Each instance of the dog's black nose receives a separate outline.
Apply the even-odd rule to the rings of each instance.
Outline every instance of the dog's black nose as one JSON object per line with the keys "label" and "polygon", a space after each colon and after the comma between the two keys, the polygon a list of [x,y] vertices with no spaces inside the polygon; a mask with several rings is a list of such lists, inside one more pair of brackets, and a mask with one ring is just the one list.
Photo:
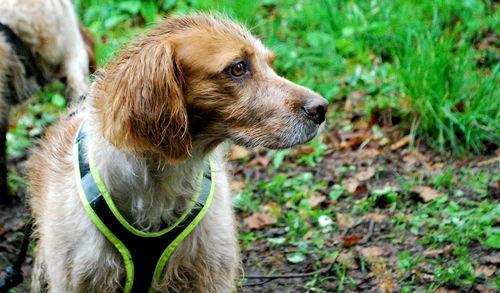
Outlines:
{"label": "dog's black nose", "polygon": [[311,99],[309,100],[311,101],[306,102],[302,109],[306,117],[311,120],[316,124],[320,124],[325,120],[325,116],[327,109],[328,104],[327,100],[321,97],[316,97]]}

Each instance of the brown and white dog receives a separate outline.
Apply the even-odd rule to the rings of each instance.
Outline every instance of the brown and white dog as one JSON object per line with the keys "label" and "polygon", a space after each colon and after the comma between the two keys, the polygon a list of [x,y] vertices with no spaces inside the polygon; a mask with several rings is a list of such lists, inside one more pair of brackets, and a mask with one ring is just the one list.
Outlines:
{"label": "brown and white dog", "polygon": [[275,149],[286,148],[309,141],[314,137],[325,117],[327,101],[312,91],[278,76],[272,68],[274,56],[261,42],[240,25],[217,16],[196,14],[171,18],[161,21],[153,31],[123,51],[99,73],[84,103],[49,132],[31,159],[29,179],[32,195],[31,206],[36,225],[37,244],[32,288],[33,292],[120,292],[125,271],[121,255],[92,222],[79,199],[74,172],[72,143],[80,123],[85,119],[87,130],[87,149],[96,163],[96,167],[118,209],[135,228],[148,232],[157,231],[165,224],[172,224],[187,206],[198,185],[197,177],[208,156],[215,162],[215,195],[211,206],[201,222],[170,256],[159,283],[154,285],[158,292],[233,292],[240,262],[228,177],[226,172],[223,142],[228,139],[247,147],[262,146]]}
{"label": "brown and white dog", "polygon": [[6,177],[5,136],[7,131],[9,110],[14,105],[26,100],[49,81],[62,79],[66,81],[67,96],[73,98],[78,96],[88,91],[89,58],[86,46],[82,37],[74,10],[69,0],[0,0],[0,7],[0,167],[0,198],[7,194]]}

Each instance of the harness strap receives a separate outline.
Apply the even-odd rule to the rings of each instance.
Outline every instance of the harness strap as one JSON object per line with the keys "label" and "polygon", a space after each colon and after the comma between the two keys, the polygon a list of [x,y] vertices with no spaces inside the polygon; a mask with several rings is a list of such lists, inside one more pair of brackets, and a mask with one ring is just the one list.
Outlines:
{"label": "harness strap", "polygon": [[125,265],[126,275],[124,286],[124,292],[141,293],[154,291],[154,285],[158,283],[167,260],[179,243],[183,241],[201,220],[206,213],[211,203],[213,197],[215,180],[212,180],[213,174],[212,162],[210,161],[211,176],[200,173],[200,190],[193,200],[192,207],[185,212],[175,224],[158,232],[148,233],[136,229],[128,223],[118,211],[98,174],[94,168],[92,160],[86,151],[84,124],[83,122],[75,141],[76,178],[80,182],[79,187],[81,199],[87,212],[92,220],[108,240],[115,246],[122,256]]}
{"label": "harness strap", "polygon": [[[34,77],[36,81],[39,85],[43,85],[46,81],[41,70],[37,65],[36,60],[33,55],[29,48],[10,27],[4,24],[0,23],[0,31],[4,34],[6,41],[10,43],[12,48],[22,63],[25,69],[27,78]],[[16,102],[15,96],[9,98],[13,101],[8,102]]]}

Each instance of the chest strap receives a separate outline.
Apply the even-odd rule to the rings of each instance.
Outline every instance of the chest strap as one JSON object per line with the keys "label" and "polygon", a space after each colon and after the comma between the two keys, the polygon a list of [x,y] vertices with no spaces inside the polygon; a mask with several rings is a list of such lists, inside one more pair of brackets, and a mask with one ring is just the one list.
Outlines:
{"label": "chest strap", "polygon": [[76,176],[80,196],[85,209],[94,223],[104,235],[116,248],[122,256],[126,271],[126,279],[123,285],[125,293],[137,293],[154,292],[153,286],[158,283],[167,260],[179,243],[183,241],[202,219],[210,206],[213,196],[215,184],[212,161],[209,160],[210,176],[202,171],[199,176],[200,187],[198,193],[193,197],[191,207],[185,211],[173,225],[156,232],[145,232],[138,230],[128,223],[123,216],[119,213],[95,167],[93,160],[87,153],[85,139],[84,122],[79,130],[74,143],[74,155]]}

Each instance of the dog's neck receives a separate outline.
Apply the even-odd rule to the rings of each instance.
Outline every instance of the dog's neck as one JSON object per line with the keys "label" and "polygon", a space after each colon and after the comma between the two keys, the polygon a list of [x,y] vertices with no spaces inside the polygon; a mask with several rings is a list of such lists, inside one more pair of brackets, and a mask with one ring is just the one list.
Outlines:
{"label": "dog's neck", "polygon": [[120,212],[127,220],[131,224],[139,230],[150,232],[157,231],[166,225],[173,224],[185,210],[198,187],[198,177],[205,164],[208,154],[204,152],[205,147],[194,147],[190,158],[174,164],[166,164],[159,168],[157,164],[148,162],[125,151],[119,150],[105,140],[99,130],[99,126],[92,120],[87,122],[88,147],[89,153],[93,158],[96,168],[104,182],[115,204]]}

